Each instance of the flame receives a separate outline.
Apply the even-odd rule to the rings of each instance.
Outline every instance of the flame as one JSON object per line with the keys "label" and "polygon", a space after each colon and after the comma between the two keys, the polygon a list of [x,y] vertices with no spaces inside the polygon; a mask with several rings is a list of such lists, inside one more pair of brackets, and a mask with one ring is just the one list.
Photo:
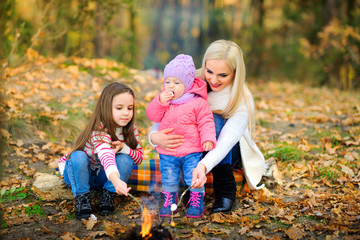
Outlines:
{"label": "flame", "polygon": [[141,226],[141,231],[140,233],[142,236],[143,239],[146,236],[150,237],[153,235],[150,233],[152,221],[152,215],[151,215],[146,207],[144,207],[142,214],[143,222]]}

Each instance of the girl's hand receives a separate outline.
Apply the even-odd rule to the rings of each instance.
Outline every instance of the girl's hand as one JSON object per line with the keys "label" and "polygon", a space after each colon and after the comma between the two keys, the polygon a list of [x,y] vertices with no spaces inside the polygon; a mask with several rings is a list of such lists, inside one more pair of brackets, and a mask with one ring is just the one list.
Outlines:
{"label": "girl's hand", "polygon": [[113,141],[111,144],[115,151],[116,152],[120,151],[124,146],[124,143],[120,141]]}
{"label": "girl's hand", "polygon": [[200,163],[199,163],[195,169],[193,170],[192,177],[193,175],[191,183],[193,186],[193,188],[200,188],[204,186],[207,180],[206,173],[206,168],[204,164]]}
{"label": "girl's hand", "polygon": [[126,183],[123,181],[119,179],[119,182],[115,184],[114,185],[115,189],[117,194],[122,195],[128,196],[128,192],[131,190],[131,187],[128,187]]}
{"label": "girl's hand", "polygon": [[184,141],[183,136],[181,135],[170,135],[169,133],[173,132],[173,128],[168,128],[160,131],[151,133],[150,138],[152,143],[159,146],[164,149],[168,151],[176,152],[178,150],[174,149],[180,146],[181,146]]}
{"label": "girl's hand", "polygon": [[205,151],[209,151],[213,149],[213,143],[211,141],[207,141],[203,143],[203,147]]}
{"label": "girl's hand", "polygon": [[113,183],[115,190],[117,194],[122,195],[128,196],[128,192],[132,189],[131,188],[126,186],[128,185],[123,181],[120,178],[119,174],[116,172],[111,172],[109,176],[109,180]]}
{"label": "girl's hand", "polygon": [[172,91],[168,90],[166,91],[161,92],[160,97],[160,103],[164,104],[165,103],[171,100],[172,98],[173,100],[174,94]]}

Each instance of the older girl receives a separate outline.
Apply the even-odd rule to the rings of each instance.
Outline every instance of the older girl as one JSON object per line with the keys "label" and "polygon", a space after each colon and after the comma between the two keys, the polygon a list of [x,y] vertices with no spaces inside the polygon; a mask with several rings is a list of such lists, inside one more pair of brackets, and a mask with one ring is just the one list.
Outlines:
{"label": "older girl", "polygon": [[130,176],[135,164],[137,165],[141,163],[143,159],[143,151],[139,143],[139,137],[138,132],[134,124],[134,92],[127,86],[120,83],[114,82],[105,87],[100,96],[94,112],[85,128],[78,137],[71,152],[63,157],[59,161],[59,168],[61,173],[64,173],[64,180],[67,185],[70,186],[75,197],[75,215],[77,219],[88,219],[92,211],[90,200],[90,189],[100,189],[101,194],[98,200],[99,210],[101,215],[106,215],[111,214],[114,210],[113,199],[116,194],[122,194],[127,196],[130,189],[127,185],[127,181]]}

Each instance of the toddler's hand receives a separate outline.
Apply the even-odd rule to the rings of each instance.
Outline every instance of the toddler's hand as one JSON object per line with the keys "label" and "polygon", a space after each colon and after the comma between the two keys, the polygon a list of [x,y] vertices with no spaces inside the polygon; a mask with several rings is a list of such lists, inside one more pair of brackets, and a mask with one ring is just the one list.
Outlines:
{"label": "toddler's hand", "polygon": [[164,104],[165,103],[171,100],[172,98],[173,100],[174,94],[172,91],[168,90],[169,91],[163,91],[160,95],[160,103]]}
{"label": "toddler's hand", "polygon": [[211,141],[207,141],[203,143],[203,147],[205,151],[210,151],[213,147],[213,143]]}
{"label": "toddler's hand", "polygon": [[113,141],[111,144],[112,148],[114,148],[115,152],[117,152],[121,150],[124,146],[124,143],[120,141]]}

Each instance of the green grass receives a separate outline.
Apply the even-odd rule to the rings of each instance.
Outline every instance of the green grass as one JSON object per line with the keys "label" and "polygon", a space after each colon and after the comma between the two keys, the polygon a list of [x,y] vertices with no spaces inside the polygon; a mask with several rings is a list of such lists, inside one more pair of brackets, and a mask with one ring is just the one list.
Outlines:
{"label": "green grass", "polygon": [[34,124],[37,128],[45,132],[48,138],[52,141],[60,141],[64,139],[71,142],[75,140],[89,119],[87,115],[81,111],[73,110],[72,111],[68,111],[66,119],[62,119],[56,120],[57,124],[55,126],[53,119],[49,118],[50,117],[42,116],[37,118]]}
{"label": "green grass", "polygon": [[1,189],[0,194],[0,201],[1,203],[10,202],[22,199],[24,199],[28,196],[30,195],[24,187],[17,188],[13,187],[9,190]]}
{"label": "green grass", "polygon": [[32,129],[31,125],[24,119],[18,118],[13,118],[3,121],[3,126],[11,135],[13,139],[18,139],[26,137],[31,135],[32,131],[31,129]]}
{"label": "green grass", "polygon": [[47,106],[56,111],[62,111],[66,109],[66,107],[61,102],[57,101],[51,101],[51,102],[47,104]]}
{"label": "green grass", "polygon": [[75,212],[71,212],[67,214],[66,217],[67,220],[75,219]]}
{"label": "green grass", "polygon": [[260,218],[260,216],[258,215],[252,215],[248,216],[248,219],[251,220],[256,220]]}
{"label": "green grass", "polygon": [[319,177],[322,177],[334,182],[338,179],[339,175],[338,171],[337,170],[330,167],[319,167]]}
{"label": "green grass", "polygon": [[0,223],[1,229],[4,229],[9,227],[6,222],[3,218],[2,213],[0,216]]}
{"label": "green grass", "polygon": [[294,160],[297,161],[302,159],[308,155],[300,149],[299,150],[296,146],[284,143],[280,144],[278,144],[278,146],[268,151],[267,155],[266,153],[266,158],[274,157],[275,158],[279,160],[284,162],[286,161],[290,161]]}
{"label": "green grass", "polygon": [[259,119],[259,123],[262,127],[267,128],[270,126],[270,123],[267,121],[263,119]]}
{"label": "green grass", "polygon": [[36,215],[45,216],[46,214],[43,210],[40,205],[36,205],[29,207],[25,207],[25,212],[26,214],[31,216],[32,215]]}
{"label": "green grass", "polygon": [[277,228],[286,229],[287,229],[292,225],[290,224],[286,224],[280,221],[278,217],[274,217],[273,223],[276,224]]}
{"label": "green grass", "polygon": [[324,138],[330,138],[332,139],[332,143],[333,145],[337,145],[340,144],[339,142],[334,135],[334,134],[338,133],[343,138],[347,137],[351,137],[354,135],[344,130],[339,126],[334,126],[330,128],[327,128],[327,127],[316,130],[314,129],[316,128],[311,128],[307,129],[304,133],[304,135],[308,136],[312,143],[313,142],[317,142]]}
{"label": "green grass", "polygon": [[109,67],[104,67],[97,65],[96,64],[95,68],[91,67],[86,67],[88,66],[81,65],[81,63],[77,64],[73,61],[70,58],[63,63],[65,67],[71,66],[74,65],[78,66],[79,71],[87,72],[92,75],[97,76],[103,76],[107,74],[107,71],[114,71],[119,73],[120,75],[120,77],[130,77],[133,75],[128,67],[124,65],[120,65],[117,67],[113,66]]}
{"label": "green grass", "polygon": [[52,123],[53,119],[51,117],[43,115],[37,114],[35,120],[36,125],[40,128],[38,129],[44,129],[48,126],[52,125]]}
{"label": "green grass", "polygon": [[85,125],[87,124],[88,120],[88,116],[86,116],[84,112],[78,111],[69,111],[67,115],[68,118],[66,119],[59,120],[57,129],[54,129],[53,134],[49,133],[51,137],[52,136],[53,136],[58,139],[65,139],[68,141],[74,141],[76,138],[80,133]]}

